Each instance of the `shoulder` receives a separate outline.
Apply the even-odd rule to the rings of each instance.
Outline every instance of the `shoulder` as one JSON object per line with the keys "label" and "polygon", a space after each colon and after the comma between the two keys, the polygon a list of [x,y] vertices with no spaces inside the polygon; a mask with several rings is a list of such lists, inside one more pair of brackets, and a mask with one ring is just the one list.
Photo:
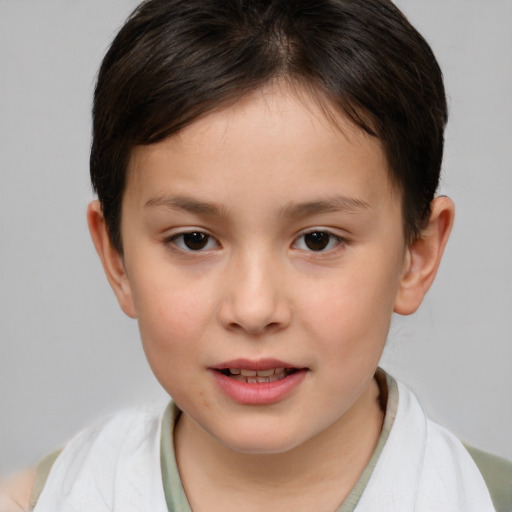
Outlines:
{"label": "shoulder", "polygon": [[500,457],[485,452],[465,444],[464,445],[479,469],[487,485],[497,512],[512,512],[512,462]]}
{"label": "shoulder", "polygon": [[[400,396],[402,403],[402,415],[409,416],[416,413],[426,419],[426,448],[424,454],[425,481],[434,482],[440,488],[453,485],[458,488],[458,499],[465,503],[465,507],[460,510],[495,510],[499,512],[512,512],[512,464],[503,459],[475,449],[469,449],[452,433],[440,425],[426,417],[424,413],[419,414],[418,403],[413,393],[399,382]],[[486,508],[481,505],[475,506],[477,497]],[[418,422],[415,427],[421,427],[422,422]]]}
{"label": "shoulder", "polygon": [[36,468],[31,468],[21,472],[10,478],[4,481],[0,482],[0,510],[3,512],[19,512],[29,510],[31,497],[36,475]]}
{"label": "shoulder", "polygon": [[161,424],[163,409],[159,406],[147,406],[123,411],[98,421],[78,433],[66,443],[63,449],[52,454],[44,459],[38,464],[32,493],[32,506],[38,505],[45,510],[62,509],[54,506],[63,500],[62,489],[67,488],[66,499],[70,499],[72,503],[83,502],[84,496],[92,503],[96,497],[107,496],[111,494],[118,477],[122,477],[126,471],[133,471],[134,467],[145,468],[146,472],[150,468],[159,445]]}
{"label": "shoulder", "polygon": [[160,429],[162,409],[151,406],[145,406],[122,411],[110,416],[103,418],[77,433],[64,447],[52,463],[53,468],[61,465],[64,461],[75,468],[95,463],[96,461],[92,454],[101,456],[97,463],[107,469],[111,465],[117,464],[120,455],[132,452],[143,444],[156,438]]}

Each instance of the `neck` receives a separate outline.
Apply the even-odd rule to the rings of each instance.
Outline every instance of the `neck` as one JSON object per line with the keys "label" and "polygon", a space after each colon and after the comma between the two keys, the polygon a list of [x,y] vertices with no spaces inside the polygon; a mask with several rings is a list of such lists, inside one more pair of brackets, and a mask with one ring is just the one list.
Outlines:
{"label": "neck", "polygon": [[[370,384],[350,409],[330,427],[311,439],[287,452],[275,454],[250,454],[237,452],[220,443],[183,413],[175,429],[176,458],[185,491],[194,512],[234,509],[236,504],[240,510],[262,510],[265,505],[280,509],[323,510],[335,510],[351,491],[370,459],[379,438],[383,420],[383,414],[379,402],[379,388],[373,379]],[[199,465],[193,461],[202,461]]]}

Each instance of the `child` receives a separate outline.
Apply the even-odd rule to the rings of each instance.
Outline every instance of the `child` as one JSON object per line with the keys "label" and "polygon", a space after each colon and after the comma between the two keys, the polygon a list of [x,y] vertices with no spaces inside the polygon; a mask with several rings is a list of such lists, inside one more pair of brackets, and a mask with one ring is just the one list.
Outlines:
{"label": "child", "polygon": [[441,73],[429,47],[391,3],[382,0],[280,1],[151,0],[142,4],[118,34],[100,69],[95,97],[91,176],[99,199],[89,206],[88,219],[93,241],[123,312],[138,319],[144,349],[154,373],[173,401],[165,411],[146,410],[123,413],[78,434],[51,463],[51,471],[39,468],[36,485],[31,485],[36,511],[169,510],[251,510],[400,511],[490,511],[504,496],[478,459],[448,432],[426,419],[412,392],[377,368],[393,312],[408,315],[417,309],[434,278],[453,222],[454,208],[448,197],[435,197],[441,163],[446,106]]}

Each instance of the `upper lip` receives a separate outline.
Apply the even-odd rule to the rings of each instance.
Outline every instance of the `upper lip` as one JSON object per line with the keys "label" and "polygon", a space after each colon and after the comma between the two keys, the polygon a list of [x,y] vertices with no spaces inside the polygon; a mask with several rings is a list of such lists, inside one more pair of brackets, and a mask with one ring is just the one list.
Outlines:
{"label": "upper lip", "polygon": [[252,370],[255,371],[260,371],[278,368],[293,368],[297,369],[302,367],[293,364],[270,358],[255,360],[241,358],[220,363],[210,367],[210,369],[217,370],[222,370],[231,368]]}

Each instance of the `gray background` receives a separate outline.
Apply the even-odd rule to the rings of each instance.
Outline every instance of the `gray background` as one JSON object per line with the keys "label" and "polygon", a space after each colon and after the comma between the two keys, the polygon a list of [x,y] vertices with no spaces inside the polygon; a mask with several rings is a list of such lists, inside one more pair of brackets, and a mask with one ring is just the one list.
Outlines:
{"label": "gray background", "polygon": [[[1,224],[0,279],[0,472],[9,472],[32,463],[61,444],[78,429],[110,410],[147,399],[165,398],[144,360],[135,322],[122,315],[105,280],[87,233],[84,208],[92,196],[88,181],[88,152],[90,140],[90,100],[97,68],[111,37],[137,2],[132,0],[0,0],[0,220]],[[483,449],[512,458],[512,298],[512,29],[512,0],[400,0],[399,5],[430,42],[444,70],[451,111],[442,188],[457,204],[457,221],[438,279],[419,312],[410,318],[395,318],[382,364],[414,389],[431,415],[466,440]]]}

